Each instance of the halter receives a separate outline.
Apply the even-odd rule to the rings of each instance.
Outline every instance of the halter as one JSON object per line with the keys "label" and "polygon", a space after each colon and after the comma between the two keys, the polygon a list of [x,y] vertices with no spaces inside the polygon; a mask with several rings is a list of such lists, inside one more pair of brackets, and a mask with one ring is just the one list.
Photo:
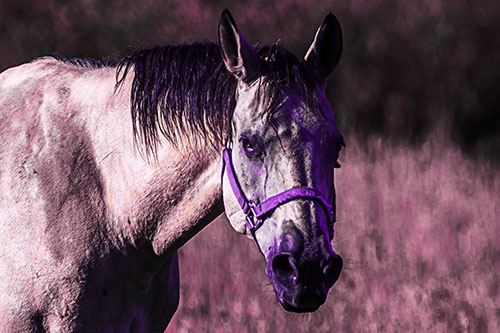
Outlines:
{"label": "halter", "polygon": [[255,231],[261,227],[268,216],[271,213],[278,207],[293,200],[302,199],[306,199],[314,201],[320,204],[323,208],[328,219],[328,223],[330,238],[332,237],[332,226],[335,221],[335,215],[334,210],[321,193],[317,189],[306,187],[301,187],[291,188],[269,198],[262,202],[257,204],[251,200],[247,199],[238,181],[231,158],[232,148],[227,139],[223,153],[223,166],[222,173],[226,169],[230,185],[237,200],[246,217],[246,224],[248,229],[255,238]]}

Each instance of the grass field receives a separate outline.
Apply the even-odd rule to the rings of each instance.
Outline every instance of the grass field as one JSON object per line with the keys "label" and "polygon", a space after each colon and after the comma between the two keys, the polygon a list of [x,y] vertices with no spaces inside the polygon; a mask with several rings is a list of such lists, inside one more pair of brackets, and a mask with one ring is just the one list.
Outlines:
{"label": "grass field", "polygon": [[[301,0],[207,1],[194,0],[46,1],[17,0],[0,2],[0,71],[44,55],[57,53],[71,57],[117,60],[135,51],[153,46],[217,39],[217,25],[223,8],[230,9],[242,33],[252,43],[274,43],[277,39],[300,58],[305,54],[320,23],[328,12],[333,12],[339,19],[343,28],[344,51],[339,67],[329,81],[326,92],[335,110],[339,128],[346,136],[348,147],[342,152],[341,169],[336,171],[338,219],[334,247],[344,258],[344,271],[329,295],[327,303],[314,314],[297,315],[284,312],[278,304],[264,271],[265,262],[253,242],[235,233],[224,218],[217,219],[180,249],[181,279],[181,304],[167,331],[172,332],[409,332],[500,332],[500,99],[500,66],[500,25],[498,21],[500,1],[389,0],[351,1],[328,0],[318,1]],[[468,150],[470,156],[488,155],[498,163],[492,166],[488,160],[466,158],[449,140]],[[439,127],[440,122],[450,122],[446,130]],[[359,137],[368,138],[357,142],[354,133]]]}
{"label": "grass field", "polygon": [[265,262],[252,242],[234,232],[225,218],[219,218],[191,240],[180,250],[181,280],[181,304],[166,332],[362,332],[425,331],[440,332],[451,331],[500,332],[500,205],[500,180],[494,167],[485,161],[473,161],[464,157],[458,150],[440,143],[444,141],[436,136],[419,148],[396,147],[375,138],[362,146],[350,138],[341,159],[342,168],[336,172],[339,221],[336,225],[334,247],[345,259],[345,268],[340,279],[331,291],[326,304],[315,313],[302,315],[287,313],[280,308],[264,270]]}

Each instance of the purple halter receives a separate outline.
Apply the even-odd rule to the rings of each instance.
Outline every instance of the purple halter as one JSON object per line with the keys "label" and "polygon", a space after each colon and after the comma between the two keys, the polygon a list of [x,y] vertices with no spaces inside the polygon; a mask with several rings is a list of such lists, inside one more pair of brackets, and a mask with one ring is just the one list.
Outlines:
{"label": "purple halter", "polygon": [[229,181],[234,194],[239,204],[246,216],[246,224],[249,231],[254,235],[255,231],[262,226],[267,215],[273,211],[278,207],[293,200],[300,199],[305,199],[312,200],[320,204],[323,208],[328,219],[328,225],[330,229],[335,221],[335,215],[334,210],[319,191],[313,188],[303,187],[291,188],[269,198],[259,204],[247,199],[237,179],[232,161],[231,155],[232,149],[227,143],[223,151],[223,173],[226,168]]}

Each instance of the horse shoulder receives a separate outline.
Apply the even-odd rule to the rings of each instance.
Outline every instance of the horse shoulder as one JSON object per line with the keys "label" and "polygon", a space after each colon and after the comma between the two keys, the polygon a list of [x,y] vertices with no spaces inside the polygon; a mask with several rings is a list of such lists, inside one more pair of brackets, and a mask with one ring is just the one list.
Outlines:
{"label": "horse shoulder", "polygon": [[[72,95],[81,93],[75,83],[87,74],[87,69],[63,64],[53,59],[43,59],[5,71],[0,78],[0,121],[2,128],[0,134],[2,141],[9,143],[0,147],[1,169],[4,188],[9,188],[10,192],[2,194],[4,207],[10,203],[24,208],[21,214],[25,223],[33,222],[33,227],[43,224],[40,219],[46,219],[45,231],[54,230],[56,234],[51,244],[61,244],[60,239],[66,239],[74,233],[67,225],[73,223],[77,229],[91,220],[102,218],[102,207],[98,207],[102,198],[102,185],[93,150],[93,143],[85,122],[85,107],[73,102]],[[61,234],[68,231],[71,235]]]}
{"label": "horse shoulder", "polygon": [[[0,277],[0,295],[9,295],[0,301],[0,313],[36,313],[46,307],[59,315],[72,316],[74,302],[78,297],[84,267],[97,256],[103,245],[104,224],[106,219],[106,208],[104,203],[102,178],[94,156],[93,145],[84,113],[88,105],[78,105],[71,96],[78,92],[78,80],[87,79],[94,80],[106,73],[91,73],[86,69],[62,64],[53,59],[44,59],[9,69],[0,75],[0,138],[4,144],[0,146],[0,240],[3,245],[0,251],[0,271],[5,272]],[[60,294],[57,300],[45,299],[53,293]]]}

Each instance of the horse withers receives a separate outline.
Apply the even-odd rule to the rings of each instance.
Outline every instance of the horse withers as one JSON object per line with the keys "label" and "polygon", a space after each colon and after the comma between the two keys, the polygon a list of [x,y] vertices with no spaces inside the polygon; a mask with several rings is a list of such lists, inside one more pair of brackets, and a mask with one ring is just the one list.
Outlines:
{"label": "horse withers", "polygon": [[320,27],[306,56],[301,61],[279,45],[253,47],[240,33],[227,9],[221,16],[218,44],[168,45],[138,52],[114,63],[53,57],[42,58],[0,74],[0,135],[4,143],[0,148],[0,331],[153,331],[163,332],[179,304],[179,283],[177,249],[224,211],[234,229],[254,239],[269,264],[266,271],[274,286],[278,300],[285,310],[298,312],[314,311],[325,302],[328,291],[340,275],[342,260],[331,248],[335,215],[335,197],[333,172],[343,140],[336,127],[332,109],[324,94],[326,80],[338,63],[342,47],[340,25],[333,15],[328,15]]}

